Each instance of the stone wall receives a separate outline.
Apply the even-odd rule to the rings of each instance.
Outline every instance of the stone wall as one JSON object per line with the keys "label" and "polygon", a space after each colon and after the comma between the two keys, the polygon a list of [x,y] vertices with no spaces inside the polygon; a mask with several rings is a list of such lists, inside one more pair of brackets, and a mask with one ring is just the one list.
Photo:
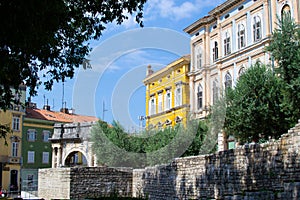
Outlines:
{"label": "stone wall", "polygon": [[136,197],[143,196],[153,200],[166,199],[208,199],[241,200],[295,200],[300,199],[300,122],[292,129],[278,140],[273,140],[267,143],[261,145],[255,144],[250,144],[242,146],[234,150],[228,150],[209,155],[178,158],[169,164],[141,169],[115,168],[99,167],[44,169],[39,170],[39,197],[47,199],[84,199],[85,197],[102,196],[106,196],[113,193],[122,196],[132,196]]}
{"label": "stone wall", "polygon": [[233,199],[237,200],[256,199],[266,199],[270,200],[275,199],[300,199],[300,120],[299,124],[284,135],[277,141],[274,140],[262,145],[254,144],[245,145],[235,150],[229,150],[209,155],[181,158],[175,159],[172,163],[133,171],[133,196],[147,196],[151,199]]}
{"label": "stone wall", "polygon": [[110,196],[108,195],[116,194],[119,196],[132,196],[132,169],[128,168],[119,168],[97,167],[83,167],[81,168],[64,168],[42,169],[39,170],[39,189],[38,196],[47,200],[54,199],[83,199],[89,197]]}
{"label": "stone wall", "polygon": [[71,188],[70,199],[83,199],[87,197],[94,197],[114,195],[129,197],[132,196],[132,168],[118,168],[96,167],[89,167],[87,168],[72,168],[71,173]]}
{"label": "stone wall", "polygon": [[69,168],[57,168],[53,169],[39,169],[39,173],[38,178],[39,179],[38,184],[38,196],[47,200],[54,199],[69,199],[70,195],[70,184],[71,178],[70,180],[71,169]]}

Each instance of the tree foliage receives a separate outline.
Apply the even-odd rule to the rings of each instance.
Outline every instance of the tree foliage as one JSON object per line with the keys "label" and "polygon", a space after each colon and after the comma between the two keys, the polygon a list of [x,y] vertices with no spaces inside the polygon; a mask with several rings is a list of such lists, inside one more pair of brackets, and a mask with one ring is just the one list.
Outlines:
{"label": "tree foliage", "polygon": [[277,74],[282,78],[285,84],[285,99],[284,104],[286,113],[288,113],[291,121],[291,126],[296,123],[299,118],[300,120],[300,92],[300,53],[300,28],[298,24],[297,25],[288,13],[279,19],[278,28],[274,32],[272,37],[272,41],[267,49],[272,55],[277,62],[278,66],[276,69]]}
{"label": "tree foliage", "polygon": [[0,32],[0,109],[9,108],[13,97],[9,87],[14,87],[17,91],[19,84],[24,83],[30,90],[30,95],[35,95],[37,86],[41,84],[40,75],[48,78],[44,83],[46,89],[51,89],[54,81],[63,81],[67,78],[72,78],[74,74],[74,69],[82,64],[86,56],[91,50],[88,42],[92,39],[98,39],[101,35],[107,23],[115,21],[119,25],[127,18],[127,14],[135,14],[137,23],[143,26],[141,19],[142,17],[143,6],[146,0],[121,0],[117,1],[111,0],[104,1],[96,0],[74,0],[70,1],[60,0],[29,0],[25,1],[19,0],[1,0],[0,5],[1,31]]}
{"label": "tree foliage", "polygon": [[245,142],[258,141],[258,139],[268,139],[269,136],[277,138],[282,134],[286,132],[289,127],[289,123],[286,119],[286,115],[281,106],[283,101],[284,82],[271,71],[273,70],[258,62],[247,70],[239,79],[234,89],[227,90],[226,97],[226,106],[227,104],[226,112],[225,129],[227,134],[233,135],[241,142]]}
{"label": "tree foliage", "polygon": [[170,162],[174,157],[184,156],[199,155],[199,151],[208,131],[207,121],[199,121],[194,120],[189,122],[187,128],[181,126],[177,126],[173,128],[169,127],[164,129],[148,131],[138,134],[127,134],[119,124],[115,122],[110,127],[106,122],[99,121],[97,125],[93,127],[92,132],[93,151],[94,151],[100,164],[105,164],[110,166],[135,167],[143,167],[151,165],[166,163]]}

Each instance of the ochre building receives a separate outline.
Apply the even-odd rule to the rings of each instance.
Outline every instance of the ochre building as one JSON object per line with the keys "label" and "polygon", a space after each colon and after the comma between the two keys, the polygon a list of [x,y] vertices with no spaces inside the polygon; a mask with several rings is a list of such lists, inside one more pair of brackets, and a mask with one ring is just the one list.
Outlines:
{"label": "ochre building", "polygon": [[181,123],[185,125],[188,117],[190,96],[189,91],[189,79],[187,75],[189,70],[190,60],[190,56],[184,56],[176,60],[160,70],[154,73],[149,65],[147,71],[147,76],[143,81],[146,87],[146,128],[150,129],[155,128],[164,128],[170,126],[174,126],[177,124]]}

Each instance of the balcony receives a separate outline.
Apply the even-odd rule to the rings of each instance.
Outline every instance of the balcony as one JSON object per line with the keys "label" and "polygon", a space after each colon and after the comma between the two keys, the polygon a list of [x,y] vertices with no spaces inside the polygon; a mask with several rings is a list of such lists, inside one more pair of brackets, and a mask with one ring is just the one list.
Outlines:
{"label": "balcony", "polygon": [[21,157],[10,157],[9,155],[8,159],[8,163],[11,164],[21,164]]}

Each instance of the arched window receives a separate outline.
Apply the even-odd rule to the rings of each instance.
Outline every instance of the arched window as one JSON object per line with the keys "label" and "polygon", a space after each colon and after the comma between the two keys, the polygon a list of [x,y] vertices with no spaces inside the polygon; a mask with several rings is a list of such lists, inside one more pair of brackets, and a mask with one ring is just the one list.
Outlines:
{"label": "arched window", "polygon": [[245,36],[245,28],[243,24],[239,24],[238,27],[238,49],[240,49],[244,47],[245,47],[246,43]]}
{"label": "arched window", "polygon": [[231,53],[231,48],[230,39],[230,35],[227,31],[225,34],[224,43],[224,55],[227,55]]}
{"label": "arched window", "polygon": [[213,83],[212,91],[213,95],[213,99],[212,100],[214,105],[218,99],[218,91],[217,80],[214,80]]}
{"label": "arched window", "polygon": [[261,25],[262,26],[260,17],[259,16],[255,16],[253,19],[253,38],[254,42],[255,42],[261,39],[262,37],[262,29]]}
{"label": "arched window", "polygon": [[203,89],[200,83],[197,88],[197,110],[203,109],[202,108],[203,106],[203,102],[202,104],[203,100]]}
{"label": "arched window", "polygon": [[213,48],[213,62],[215,62],[218,58],[218,43],[219,42],[215,41],[212,50]]}
{"label": "arched window", "polygon": [[290,18],[291,17],[291,13],[290,6],[286,4],[287,5],[284,5],[281,11],[281,15],[282,19],[284,17],[289,17]]}
{"label": "arched window", "polygon": [[238,74],[239,78],[245,71],[245,68],[242,66],[239,71]]}
{"label": "arched window", "polygon": [[228,71],[227,74],[225,76],[225,80],[224,85],[225,83],[225,89],[233,87],[232,86],[232,77],[230,73]]}
{"label": "arched window", "polygon": [[200,69],[202,67],[203,61],[203,55],[202,50],[200,45],[197,45],[195,49],[195,67],[196,65],[195,69]]}

